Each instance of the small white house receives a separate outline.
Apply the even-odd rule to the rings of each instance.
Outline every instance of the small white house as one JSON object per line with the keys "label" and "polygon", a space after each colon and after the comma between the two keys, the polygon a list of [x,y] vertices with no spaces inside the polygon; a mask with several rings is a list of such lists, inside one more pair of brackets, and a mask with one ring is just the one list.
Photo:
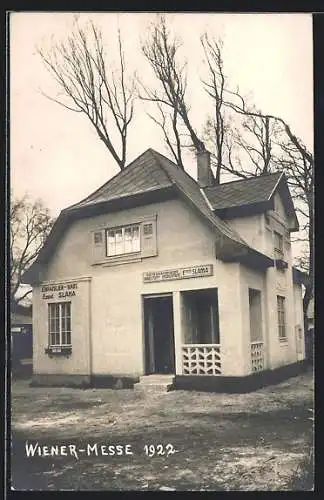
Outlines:
{"label": "small white house", "polygon": [[298,372],[305,357],[302,301],[301,274],[292,267],[290,233],[298,230],[298,222],[285,177],[282,173],[267,174],[255,178],[215,185],[208,152],[199,153],[197,161],[198,182],[178,166],[152,149],[148,149],[122,171],[85,199],[61,212],[37,260],[23,278],[33,286],[33,357],[34,383],[87,385],[101,382],[111,387],[120,378],[128,387],[151,374],[170,374],[175,388],[223,390],[245,390]]}

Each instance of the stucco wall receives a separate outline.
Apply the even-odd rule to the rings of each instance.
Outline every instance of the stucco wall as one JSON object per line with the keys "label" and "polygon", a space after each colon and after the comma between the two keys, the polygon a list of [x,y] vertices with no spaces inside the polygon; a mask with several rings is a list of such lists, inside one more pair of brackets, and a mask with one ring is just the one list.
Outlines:
{"label": "stucco wall", "polygon": [[249,288],[257,290],[261,292],[261,307],[262,323],[260,326],[262,339],[264,343],[264,354],[265,368],[268,368],[268,351],[267,353],[268,331],[267,304],[266,283],[266,277],[265,273],[260,273],[247,268],[244,266],[240,266],[240,288],[242,308],[242,325],[243,329],[242,342],[242,349],[244,353],[244,373],[246,374],[251,373],[251,359],[250,324],[249,293]]}
{"label": "stucco wall", "polygon": [[[239,264],[225,264],[215,258],[215,240],[212,232],[197,215],[179,200],[172,201],[141,207],[118,213],[101,215],[91,219],[85,219],[74,223],[62,239],[49,265],[45,276],[46,282],[58,283],[62,280],[91,276],[91,361],[90,365],[93,374],[119,374],[135,376],[144,373],[144,336],[142,316],[142,297],[147,294],[169,292],[173,292],[175,301],[180,301],[179,293],[184,290],[218,287],[220,334],[224,358],[223,373],[242,375],[241,350],[242,343],[238,339],[241,334],[239,281]],[[101,265],[97,266],[92,265],[91,231],[97,227],[128,223],[129,219],[157,214],[157,234],[158,256],[146,258],[139,262],[110,266]],[[43,354],[44,346],[47,342],[47,302],[39,298],[39,290],[35,289],[34,300],[35,308],[38,312],[35,322],[36,333],[35,342],[38,346],[35,352],[35,371],[41,373],[80,372],[86,370],[85,360],[87,356],[79,334],[75,334],[76,327],[73,323],[72,332],[73,354],[69,359],[57,358],[49,358]],[[201,264],[214,264],[214,276],[155,283],[143,283],[142,272],[167,269]],[[174,306],[174,317],[176,344],[178,350],[177,373],[181,371],[180,346],[182,339],[181,323],[178,317],[180,310]],[[80,305],[74,297],[73,308],[80,310]],[[84,321],[76,312],[74,318]],[[233,314],[233,301],[235,305],[235,314]]]}
{"label": "stucco wall", "polygon": [[[267,272],[267,292],[268,314],[268,339],[269,367],[274,368],[297,361],[296,339],[295,332],[295,309],[291,267],[291,262],[289,266],[285,271],[280,271],[275,268],[269,268]],[[279,340],[277,302],[277,295],[285,297],[286,329],[286,341]]]}
{"label": "stucco wall", "polygon": [[[211,229],[190,209],[180,199],[85,219],[75,222],[63,236],[45,272],[43,285],[47,283],[59,284],[70,280],[78,283],[78,294],[72,298],[72,355],[68,357],[50,357],[44,352],[48,339],[48,329],[47,320],[49,299],[42,298],[41,286],[33,289],[34,372],[41,374],[66,374],[123,375],[136,376],[144,373],[144,339],[142,299],[145,294],[172,292],[174,308],[174,327],[176,358],[176,374],[182,374],[181,345],[184,341],[181,317],[181,291],[208,288],[218,288],[220,337],[222,361],[222,375],[242,375],[250,373],[248,287],[264,290],[264,297],[270,297],[270,304],[265,305],[264,330],[268,324],[269,336],[274,339],[269,350],[269,368],[295,360],[290,351],[278,346],[277,337],[275,290],[277,286],[276,269],[269,269],[267,276],[267,285],[260,273],[249,271],[236,263],[226,264],[215,257],[215,238]],[[127,224],[132,220],[153,215],[157,216],[157,256],[144,258],[140,261],[113,265],[93,265],[92,242],[93,232],[96,228]],[[143,284],[143,272],[169,269],[204,264],[213,264],[213,276]],[[244,226],[257,246],[262,221],[261,216],[253,227],[252,217]],[[289,321],[294,324],[293,295],[289,299],[293,316]]]}
{"label": "stucco wall", "polygon": [[305,347],[304,328],[303,309],[302,304],[303,306],[302,295],[302,289],[301,285],[294,284],[294,295],[295,317],[296,339],[296,344],[298,360],[302,360],[305,359]]}
{"label": "stucco wall", "polygon": [[[53,299],[48,299],[44,297],[52,294],[43,292],[45,284],[33,289],[33,370],[35,374],[66,374],[89,375],[91,372],[91,356],[90,333],[91,311],[90,303],[91,299],[91,279],[86,277],[71,280],[67,279],[63,280],[55,280],[47,282],[48,287],[53,284],[58,285],[77,284],[76,295],[62,299],[58,297],[58,292],[53,292]],[[45,349],[48,345],[48,303],[71,301],[72,341],[72,356],[68,357],[62,356],[63,355],[50,357],[45,353]]]}
{"label": "stucco wall", "polygon": [[263,218],[264,218],[263,214],[259,214],[255,215],[252,215],[248,217],[238,217],[228,220],[228,222],[242,237],[250,246],[263,253],[265,252],[264,229]]}

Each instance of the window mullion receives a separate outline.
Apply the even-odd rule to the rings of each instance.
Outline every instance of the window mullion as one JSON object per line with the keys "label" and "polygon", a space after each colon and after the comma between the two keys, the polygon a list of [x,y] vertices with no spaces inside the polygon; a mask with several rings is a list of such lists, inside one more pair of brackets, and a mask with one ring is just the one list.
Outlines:
{"label": "window mullion", "polygon": [[59,305],[59,342],[61,346],[62,344],[62,337],[63,319],[63,313],[62,315],[63,306],[62,308],[63,304],[61,302]]}

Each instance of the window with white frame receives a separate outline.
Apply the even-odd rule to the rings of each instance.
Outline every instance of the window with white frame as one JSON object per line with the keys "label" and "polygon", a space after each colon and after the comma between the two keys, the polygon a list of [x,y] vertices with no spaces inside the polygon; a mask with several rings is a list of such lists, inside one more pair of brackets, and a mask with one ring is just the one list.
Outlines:
{"label": "window with white frame", "polygon": [[112,256],[140,252],[140,229],[138,224],[123,227],[115,228],[106,230],[106,256]]}
{"label": "window with white frame", "polygon": [[285,297],[281,296],[277,296],[277,304],[278,324],[279,340],[286,340],[287,337],[286,332],[285,308]]}
{"label": "window with white frame", "polygon": [[63,302],[61,303],[52,303],[48,304],[48,316],[49,338],[49,346],[71,346],[71,302]]}
{"label": "window with white frame", "polygon": [[284,252],[283,241],[283,235],[275,231],[274,232],[274,244],[275,258],[279,259],[283,257]]}

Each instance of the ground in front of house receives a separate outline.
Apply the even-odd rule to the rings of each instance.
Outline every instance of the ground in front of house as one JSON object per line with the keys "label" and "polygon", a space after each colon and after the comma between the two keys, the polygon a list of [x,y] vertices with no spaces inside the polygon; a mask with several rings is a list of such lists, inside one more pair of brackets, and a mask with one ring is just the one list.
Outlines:
{"label": "ground in front of house", "polygon": [[[12,487],[17,490],[172,490],[179,491],[272,490],[313,489],[312,474],[305,475],[304,465],[312,442],[313,418],[313,373],[309,371],[286,381],[248,394],[220,394],[178,391],[145,395],[131,390],[50,388],[30,387],[28,380],[17,380],[12,383],[11,419],[12,435],[11,479]],[[35,450],[35,456],[27,456],[26,443],[30,454]],[[60,454],[51,457],[51,448]],[[40,449],[43,456],[37,456]]]}

